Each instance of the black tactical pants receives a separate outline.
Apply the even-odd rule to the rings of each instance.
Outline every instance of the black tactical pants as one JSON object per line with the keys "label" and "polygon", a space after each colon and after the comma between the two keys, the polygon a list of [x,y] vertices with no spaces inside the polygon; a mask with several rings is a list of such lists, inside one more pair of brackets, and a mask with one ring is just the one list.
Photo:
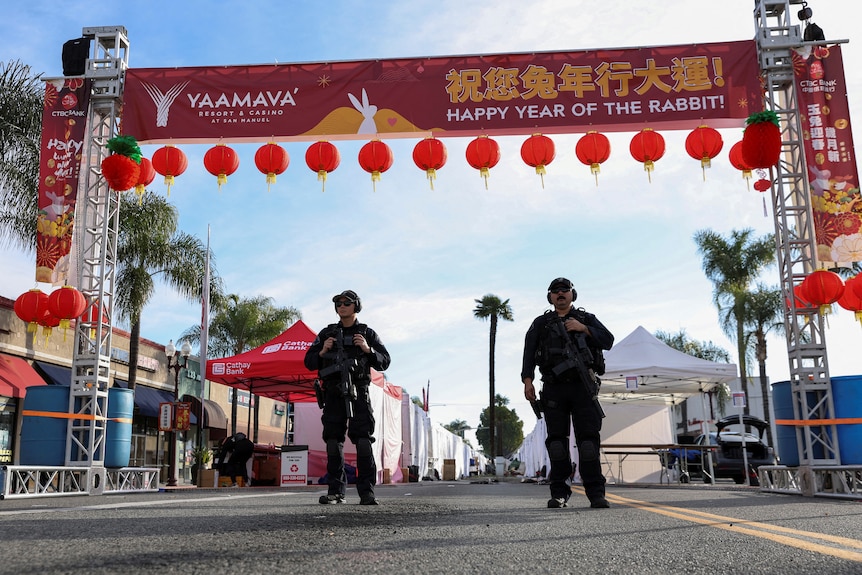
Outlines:
{"label": "black tactical pants", "polygon": [[347,480],[345,469],[344,447],[345,435],[357,446],[357,490],[360,497],[373,496],[377,475],[377,470],[371,447],[375,422],[366,383],[356,385],[357,398],[353,403],[354,417],[348,421],[345,401],[340,390],[328,385],[325,394],[325,404],[321,420],[323,424],[322,437],[327,446],[328,494],[346,494]]}
{"label": "black tactical pants", "polygon": [[547,431],[546,445],[551,465],[548,477],[552,498],[562,498],[567,500],[571,493],[571,489],[566,481],[573,473],[569,442],[571,425],[573,425],[579,458],[579,471],[587,497],[591,500],[605,495],[605,479],[601,469],[600,452],[600,435],[602,420],[593,403],[589,394],[580,382],[563,380],[551,381],[545,380],[542,391],[542,400]]}

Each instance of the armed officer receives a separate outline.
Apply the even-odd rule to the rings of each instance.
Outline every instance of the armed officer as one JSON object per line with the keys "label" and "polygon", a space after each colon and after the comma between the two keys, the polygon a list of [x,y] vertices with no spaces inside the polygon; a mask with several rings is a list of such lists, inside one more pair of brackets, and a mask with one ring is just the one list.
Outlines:
{"label": "armed officer", "polygon": [[550,462],[549,479],[551,498],[546,505],[550,508],[566,507],[572,491],[566,480],[574,473],[569,448],[570,422],[574,425],[576,443],[579,455],[580,472],[585,492],[593,508],[608,508],[609,504],[605,497],[605,482],[599,458],[601,425],[604,415],[597,398],[599,382],[595,372],[604,373],[602,350],[609,350],[615,338],[594,315],[574,307],[573,303],[578,296],[570,280],[561,277],[554,279],[548,287],[547,300],[555,308],[534,319],[526,335],[521,375],[526,399],[534,403],[537,399],[534,383],[535,366],[539,367],[543,383],[540,402],[546,422],[547,433],[546,446]]}
{"label": "armed officer", "polygon": [[357,448],[357,488],[361,505],[379,505],[374,493],[377,469],[372,450],[375,421],[369,399],[370,368],[383,372],[390,365],[390,356],[376,332],[364,324],[357,322],[357,314],[362,308],[360,299],[354,291],[346,290],[332,298],[339,321],[324,328],[306,352],[304,363],[309,370],[317,370],[323,386],[316,389],[322,409],[323,436],[327,452],[328,494],[320,497],[319,504],[344,503],[347,483],[343,448],[346,434]]}

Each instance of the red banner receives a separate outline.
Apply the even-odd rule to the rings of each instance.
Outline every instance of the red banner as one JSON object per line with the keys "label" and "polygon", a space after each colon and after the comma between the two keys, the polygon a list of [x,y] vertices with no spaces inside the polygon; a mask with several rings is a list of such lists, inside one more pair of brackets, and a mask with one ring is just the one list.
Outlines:
{"label": "red banner", "polygon": [[487,134],[573,133],[590,130],[636,131],[648,124],[673,129],[692,128],[704,122],[715,128],[742,127],[748,114],[761,109],[762,93],[754,40],[723,43],[590,51],[447,57],[256,66],[129,69],[126,76],[122,133],[134,136],[142,143],[340,139],[365,139],[375,137],[471,136]]}
{"label": "red banner", "polygon": [[822,262],[862,262],[862,200],[854,151],[842,56],[840,46],[805,46],[793,52],[794,73],[801,121],[805,155],[810,190],[817,247],[817,259]]}
{"label": "red banner", "polygon": [[90,94],[89,82],[81,78],[68,78],[46,82],[43,109],[38,198],[36,270],[36,281],[59,285],[65,283],[69,273],[69,255],[71,247],[76,199]]}

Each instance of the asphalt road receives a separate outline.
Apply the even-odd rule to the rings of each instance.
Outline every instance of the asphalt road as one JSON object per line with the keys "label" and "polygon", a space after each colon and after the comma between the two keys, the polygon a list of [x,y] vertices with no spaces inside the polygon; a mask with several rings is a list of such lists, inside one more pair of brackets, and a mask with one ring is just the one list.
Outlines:
{"label": "asphalt road", "polygon": [[475,483],[456,481],[377,486],[380,507],[360,506],[354,489],[344,505],[318,505],[321,487],[184,490],[146,494],[0,500],[0,574],[110,573],[257,574],[430,574],[578,573],[585,574],[744,574],[833,575],[862,573],[862,502],[761,493],[757,488],[695,485],[683,486],[608,486],[609,509],[591,509],[582,493],[575,493],[567,509],[547,509],[548,486],[513,482]]}

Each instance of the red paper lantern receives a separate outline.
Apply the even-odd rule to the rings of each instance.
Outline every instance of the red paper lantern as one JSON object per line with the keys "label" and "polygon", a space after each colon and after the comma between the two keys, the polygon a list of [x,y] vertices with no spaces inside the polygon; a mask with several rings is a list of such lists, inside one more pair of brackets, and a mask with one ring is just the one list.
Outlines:
{"label": "red paper lantern", "polygon": [[389,169],[393,163],[393,154],[391,148],[382,141],[375,139],[363,145],[359,152],[358,157],[359,164],[365,171],[370,173],[374,189],[376,192],[376,182],[381,179],[381,174]]}
{"label": "red paper lantern", "polygon": [[155,180],[155,172],[152,163],[149,159],[142,157],[141,160],[139,176],[137,181],[135,184],[135,192],[139,199],[139,205],[142,201],[142,199],[145,192],[145,188]]}
{"label": "red paper lantern", "polygon": [[[793,288],[793,292],[794,306],[797,313],[801,310],[813,307],[804,291],[803,283],[798,283]],[[786,297],[785,302],[788,312],[791,310],[791,301]]]}
{"label": "red paper lantern", "polygon": [[595,131],[589,131],[577,141],[575,150],[577,158],[584,164],[590,166],[591,172],[595,177],[596,185],[598,185],[598,175],[600,171],[600,165],[609,158],[611,150],[609,141],[607,137],[599,132]]}
{"label": "red paper lantern", "polygon": [[328,141],[318,141],[310,146],[306,152],[305,159],[308,166],[311,170],[317,172],[318,176],[318,180],[323,182],[322,191],[325,191],[325,182],[327,178],[327,174],[334,171],[340,165],[340,155],[337,148]]}
{"label": "red paper lantern", "polygon": [[36,332],[39,320],[42,318],[48,308],[48,295],[38,289],[34,288],[19,296],[16,300],[13,307],[17,317],[28,324],[27,330],[30,334]]}
{"label": "red paper lantern", "polygon": [[167,145],[155,151],[152,158],[152,165],[155,171],[164,177],[164,181],[167,187],[167,194],[169,197],[171,187],[174,183],[176,177],[180,176],[187,169],[188,163],[186,155],[179,149],[171,145]]}
{"label": "red paper lantern", "polygon": [[706,125],[701,125],[694,129],[687,137],[685,141],[685,148],[687,152],[693,159],[700,160],[704,179],[705,181],[705,169],[711,167],[711,159],[716,157],[720,152],[723,146],[723,139],[718,131]]}
{"label": "red paper lantern", "polygon": [[771,185],[771,181],[767,179],[758,179],[754,184],[754,190],[761,192],[765,192],[770,189]]}
{"label": "red paper lantern", "polygon": [[85,310],[87,306],[87,302],[85,296],[79,291],[71,286],[63,286],[53,292],[48,297],[48,308],[51,314],[59,320],[58,324],[64,331],[64,339],[65,337],[65,330],[69,329],[70,320],[78,318]]}
{"label": "red paper lantern", "polygon": [[739,141],[732,146],[729,152],[729,160],[732,166],[742,172],[742,176],[746,181],[747,187],[752,174],[753,168],[744,161],[742,154],[742,141]]}
{"label": "red paper lantern", "polygon": [[854,313],[856,320],[862,324],[862,298],[857,291],[862,291],[862,279],[858,275],[845,280],[845,289],[842,295],[836,302],[843,308]]}
{"label": "red paper lantern", "polygon": [[270,185],[276,183],[276,176],[282,174],[287,168],[289,164],[289,156],[286,150],[274,142],[270,142],[260,147],[257,151],[254,159],[257,169],[266,176],[267,189],[270,190]]}
{"label": "red paper lantern", "polygon": [[831,304],[835,302],[842,296],[845,289],[844,281],[837,273],[823,269],[818,269],[809,274],[802,283],[803,287],[804,293],[809,302],[815,306],[819,306],[821,313],[826,314],[831,308]]}
{"label": "red paper lantern", "polygon": [[203,161],[205,167],[208,172],[217,177],[218,189],[220,190],[222,185],[226,183],[229,176],[236,172],[239,166],[239,157],[233,149],[223,143],[219,143],[207,151],[204,156]]}
{"label": "red paper lantern", "polygon": [[660,159],[665,154],[665,142],[663,137],[657,132],[650,128],[644,128],[632,138],[630,145],[630,153],[634,159],[644,164],[644,170],[647,172],[649,181],[651,182],[651,173],[654,168],[654,163]]}
{"label": "red paper lantern", "polygon": [[469,164],[475,169],[480,170],[480,175],[484,178],[486,190],[488,188],[488,182],[489,170],[495,166],[499,161],[501,156],[499,146],[497,142],[485,135],[480,135],[468,144],[466,151],[466,158]]}
{"label": "red paper lantern", "polygon": [[413,160],[417,167],[426,171],[427,179],[429,180],[430,188],[434,190],[434,180],[436,177],[436,171],[442,168],[446,163],[448,156],[446,148],[443,142],[433,137],[427,137],[415,145],[413,152]]}
{"label": "red paper lantern", "polygon": [[534,168],[541,179],[543,189],[544,187],[544,182],[543,178],[546,173],[546,166],[552,162],[555,158],[555,146],[553,141],[548,137],[541,134],[534,134],[522,143],[520,151],[522,159],[526,164]]}
{"label": "red paper lantern", "polygon": [[[98,324],[109,324],[109,318],[106,312],[102,308],[101,303],[97,300],[87,307],[81,317],[82,321],[91,325],[92,326]],[[96,329],[91,326],[90,333],[90,338],[92,339],[96,337]]]}
{"label": "red paper lantern", "polygon": [[[45,344],[51,335],[54,328],[61,324],[61,320],[55,316],[48,310],[46,309],[37,323],[42,327],[42,334],[45,338]],[[64,342],[65,340],[65,331],[64,333]]]}
{"label": "red paper lantern", "polygon": [[777,164],[780,158],[781,146],[781,137],[778,116],[772,111],[766,111],[753,114],[746,120],[747,126],[744,131],[742,142],[742,155],[745,163],[753,169],[767,169]]}

